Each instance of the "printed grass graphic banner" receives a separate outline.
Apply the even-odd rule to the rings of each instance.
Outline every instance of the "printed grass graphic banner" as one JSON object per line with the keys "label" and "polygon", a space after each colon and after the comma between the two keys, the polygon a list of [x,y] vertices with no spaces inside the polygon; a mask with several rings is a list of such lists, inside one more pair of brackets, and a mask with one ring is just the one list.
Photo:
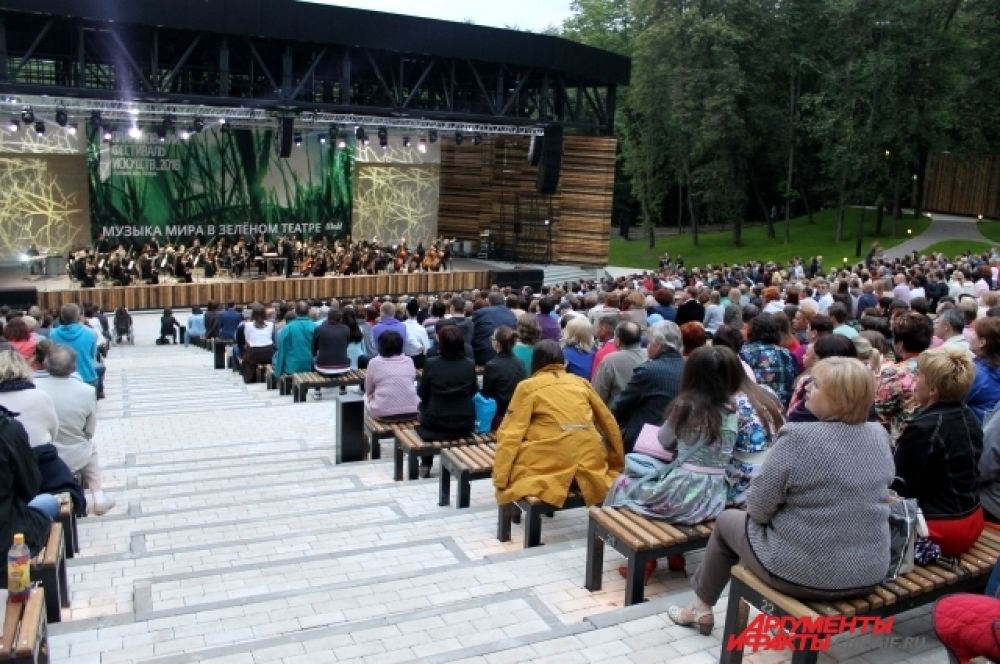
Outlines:
{"label": "printed grass graphic banner", "polygon": [[158,243],[187,242],[198,236],[208,244],[220,236],[249,236],[263,233],[273,240],[276,236],[296,233],[302,238],[326,236],[333,240],[350,233],[353,166],[353,147],[337,148],[333,141],[320,142],[320,133],[302,133],[302,144],[294,146],[289,159],[278,158],[279,133],[268,129],[231,129],[227,132],[217,127],[183,139],[176,133],[161,140],[155,132],[147,131],[139,138],[133,138],[123,131],[116,132],[110,141],[91,140],[88,150],[92,234],[104,233],[111,242],[142,243],[154,238]]}

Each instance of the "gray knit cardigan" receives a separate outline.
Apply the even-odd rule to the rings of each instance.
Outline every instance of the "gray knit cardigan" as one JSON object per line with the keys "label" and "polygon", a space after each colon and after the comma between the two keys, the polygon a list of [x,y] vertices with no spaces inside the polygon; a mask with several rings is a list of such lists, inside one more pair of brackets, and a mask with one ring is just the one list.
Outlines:
{"label": "gray knit cardigan", "polygon": [[757,476],[753,478],[747,494],[747,534],[753,551],[764,568],[773,575],[790,583],[812,589],[854,591],[860,592],[880,582],[885,576],[889,565],[888,492],[894,476],[894,466],[888,434],[879,423],[853,425],[836,422],[787,423],[780,431]]}

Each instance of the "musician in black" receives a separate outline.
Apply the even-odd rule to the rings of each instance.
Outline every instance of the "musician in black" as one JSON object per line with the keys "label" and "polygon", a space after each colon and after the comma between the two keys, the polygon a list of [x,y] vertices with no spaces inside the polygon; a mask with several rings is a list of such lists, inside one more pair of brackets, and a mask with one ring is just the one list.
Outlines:
{"label": "musician in black", "polygon": [[186,259],[185,255],[181,252],[177,252],[174,264],[174,275],[176,279],[182,283],[192,283],[193,281],[191,269]]}
{"label": "musician in black", "polygon": [[38,274],[44,274],[44,262],[38,260],[40,253],[36,245],[33,242],[25,253],[28,258],[29,274],[33,275]]}
{"label": "musician in black", "polygon": [[292,241],[287,238],[283,238],[280,243],[279,250],[279,255],[284,258],[284,275],[286,279],[290,277],[293,271],[294,253],[294,247]]}
{"label": "musician in black", "polygon": [[144,283],[154,285],[158,284],[158,272],[156,264],[156,253],[151,250],[140,256],[138,261],[140,278]]}
{"label": "musician in black", "polygon": [[94,252],[99,255],[107,254],[110,248],[110,243],[106,237],[104,233],[100,233],[94,243]]}
{"label": "musician in black", "polygon": [[84,257],[78,257],[74,265],[76,272],[76,277],[82,288],[94,288],[96,284],[95,277],[96,267]]}

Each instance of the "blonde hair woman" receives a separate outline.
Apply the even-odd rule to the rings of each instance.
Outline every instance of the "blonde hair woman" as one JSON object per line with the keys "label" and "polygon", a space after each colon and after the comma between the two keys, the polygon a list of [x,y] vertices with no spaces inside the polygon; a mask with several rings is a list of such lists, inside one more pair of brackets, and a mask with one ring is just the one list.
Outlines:
{"label": "blonde hair woman", "polygon": [[589,380],[592,372],[595,353],[594,330],[588,319],[581,316],[571,318],[563,330],[561,339],[565,358],[567,362],[567,370],[573,374]]}
{"label": "blonde hair woman", "polygon": [[915,498],[923,511],[931,540],[939,545],[944,555],[953,556],[966,552],[979,537],[985,523],[977,486],[978,462],[984,446],[981,427],[973,411],[963,402],[974,380],[975,368],[967,352],[956,348],[941,347],[921,353],[917,363],[917,376],[912,394],[920,407],[904,426],[898,439],[895,456],[896,478],[892,486],[901,496]]}
{"label": "blonde hair woman", "polygon": [[[819,421],[787,424],[780,430],[747,493],[746,511],[727,509],[718,516],[700,568],[693,577],[694,602],[686,607],[671,606],[667,614],[677,624],[697,627],[704,634],[710,634],[714,624],[713,608],[729,579],[731,567],[740,561],[768,585],[794,597],[806,599],[826,599],[865,594],[883,580],[889,565],[888,488],[894,474],[888,435],[879,423],[865,422],[875,394],[871,372],[854,358],[833,357],[816,363],[806,405]],[[823,559],[823,565],[812,564]]]}
{"label": "blonde hair woman", "polygon": [[13,413],[17,413],[16,419],[23,425],[28,434],[30,447],[35,447],[52,442],[58,436],[59,422],[52,399],[47,393],[36,389],[32,381],[33,371],[21,355],[15,350],[2,350],[0,354],[0,405]]}

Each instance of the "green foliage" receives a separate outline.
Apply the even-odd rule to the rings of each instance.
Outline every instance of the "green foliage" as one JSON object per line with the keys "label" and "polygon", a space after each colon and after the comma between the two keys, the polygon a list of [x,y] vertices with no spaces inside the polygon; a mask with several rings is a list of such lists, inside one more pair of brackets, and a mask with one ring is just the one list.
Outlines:
{"label": "green foliage", "polygon": [[1000,242],[1000,221],[994,220],[985,220],[978,223],[977,227],[980,233],[991,240],[996,242]]}
{"label": "green foliage", "polygon": [[[810,224],[806,216],[792,219],[793,243],[784,244],[768,239],[765,225],[748,226],[744,231],[744,246],[734,247],[727,231],[702,233],[698,246],[694,246],[689,235],[675,235],[657,238],[656,248],[649,249],[644,242],[629,241],[616,237],[612,237],[608,263],[614,266],[654,269],[664,252],[669,252],[674,259],[682,255],[687,265],[698,266],[724,263],[743,263],[747,261],[773,261],[785,263],[796,256],[807,258],[818,253],[824,256],[827,265],[847,259],[852,264],[859,260],[854,254],[854,232],[860,211],[853,207],[846,211],[847,227],[844,240],[838,243],[829,241],[836,219],[836,211],[831,209],[816,212],[814,224]],[[899,237],[877,237],[873,234],[874,226],[872,217],[869,213],[866,228],[865,252],[876,238],[884,248],[888,248],[921,234],[929,227],[930,221],[925,217],[906,220]],[[912,230],[912,235],[905,234],[906,229]]]}
{"label": "green foliage", "polygon": [[854,232],[843,212],[849,205],[883,205],[885,225],[891,225],[904,205],[919,206],[928,154],[941,150],[976,156],[1000,150],[1000,114],[994,110],[1000,95],[1000,70],[994,64],[1000,48],[1000,6],[996,0],[789,0],[778,3],[759,0],[575,0],[574,15],[563,24],[563,36],[632,57],[632,82],[621,94],[616,128],[623,142],[620,169],[639,204],[639,217],[648,227],[670,223],[697,232],[698,223],[730,224],[733,244],[740,244],[743,219],[765,221],[774,207],[790,206],[790,217],[826,206],[839,210],[828,239],[839,241]]}

